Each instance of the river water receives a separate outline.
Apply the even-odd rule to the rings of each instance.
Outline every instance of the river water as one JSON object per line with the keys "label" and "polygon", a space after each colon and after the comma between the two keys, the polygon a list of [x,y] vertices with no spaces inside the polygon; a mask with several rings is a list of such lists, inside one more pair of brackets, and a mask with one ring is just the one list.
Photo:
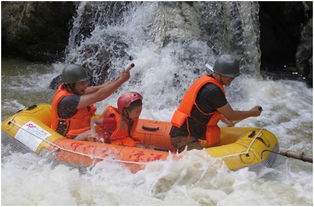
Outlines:
{"label": "river water", "polygon": [[[221,160],[213,159],[203,152],[194,150],[185,153],[184,159],[160,161],[148,164],[144,170],[134,173],[117,163],[103,161],[92,167],[82,168],[61,164],[36,155],[2,132],[2,161],[1,165],[2,175],[2,205],[9,205],[308,205],[313,206],[313,164],[278,156],[273,168],[262,167],[253,171],[246,168],[235,171],[228,170]],[[116,105],[117,97],[127,91],[138,91],[144,96],[142,118],[169,121],[185,90],[199,76],[206,73],[203,66],[206,61],[213,63],[215,56],[212,50],[201,40],[175,41],[161,47],[159,37],[165,32],[179,39],[183,33],[187,39],[197,35],[197,25],[191,25],[191,35],[184,24],[180,24],[180,11],[174,9],[163,10],[156,4],[139,5],[129,14],[125,16],[125,23],[105,27],[97,25],[89,38],[82,40],[78,46],[70,40],[66,62],[87,63],[96,67],[97,63],[95,55],[85,60],[79,49],[89,44],[103,44],[103,34],[117,35],[128,44],[128,50],[136,66],[131,72],[131,79],[108,99],[96,104],[99,113],[108,105]],[[297,81],[263,79],[258,76],[240,75],[227,89],[227,98],[234,109],[245,110],[260,104],[264,110],[260,117],[250,118],[237,124],[237,126],[260,127],[273,132],[277,137],[281,148],[304,153],[309,156],[313,156],[313,90],[307,87],[305,83]],[[61,72],[64,63],[48,65],[15,59],[2,59],[2,87],[1,116],[2,120],[22,108],[38,103],[50,103],[54,92],[48,88],[51,80]],[[107,79],[114,79],[121,69],[131,62],[125,59],[113,58]],[[172,11],[174,19],[182,28],[163,31],[166,27],[159,25],[165,23]],[[150,39],[146,34],[145,25],[153,30],[154,40]],[[251,63],[245,64],[252,70],[259,65],[258,58]],[[258,56],[258,50],[247,50],[247,57]],[[153,18],[157,10],[165,20],[161,22]],[[250,37],[250,24],[246,24],[247,30],[244,37]],[[243,4],[240,8],[245,12],[248,5]],[[191,19],[186,21],[194,22],[194,14],[189,14]],[[246,21],[255,24],[251,17]],[[81,3],[79,9],[84,10],[84,4]],[[74,23],[81,22],[76,18]],[[186,54],[187,49],[190,53]]]}
{"label": "river water", "polygon": [[[2,204],[9,205],[147,205],[313,205],[312,164],[278,156],[275,165],[272,169],[263,168],[256,171],[250,171],[246,168],[235,171],[228,170],[220,160],[214,160],[201,152],[195,151],[186,152],[185,158],[178,161],[169,160],[150,164],[143,170],[133,174],[127,169],[116,163],[102,162],[93,167],[83,171],[77,168],[61,164],[55,163],[30,152],[15,141],[2,134]],[[252,126],[265,128],[276,134],[281,147],[312,156],[312,89],[307,88],[303,82],[283,80],[259,80],[245,77],[241,77],[228,88],[230,102],[235,108],[246,109],[255,104],[263,105],[264,110],[261,116],[257,118],[250,118],[238,124],[238,126]],[[50,80],[60,72],[62,64],[46,65],[26,62],[16,59],[3,59],[2,64],[2,120],[19,109],[33,104],[50,102],[54,91],[48,88]],[[160,107],[155,98],[144,98],[144,109],[141,117],[169,121],[175,106],[166,106]],[[116,96],[126,90],[133,90],[135,86],[131,88],[124,87],[107,100],[97,105],[100,112],[108,104],[115,104]],[[152,74],[158,79],[163,80],[163,71]],[[132,71],[131,78],[135,76],[137,70],[145,70],[139,66]],[[151,87],[160,88],[153,83],[145,85],[148,91]],[[206,156],[206,162],[200,158]],[[241,96],[236,98],[235,93]]]}

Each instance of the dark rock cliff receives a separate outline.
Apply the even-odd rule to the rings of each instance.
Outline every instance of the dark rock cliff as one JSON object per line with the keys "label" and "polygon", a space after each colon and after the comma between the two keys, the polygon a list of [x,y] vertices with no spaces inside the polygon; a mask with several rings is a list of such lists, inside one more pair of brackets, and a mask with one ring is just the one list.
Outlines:
{"label": "dark rock cliff", "polygon": [[70,23],[75,10],[74,4],[71,2],[2,2],[2,29],[2,55],[10,55],[22,57],[32,60],[47,61],[54,61],[63,57],[65,46],[67,45],[69,34],[71,27]]}

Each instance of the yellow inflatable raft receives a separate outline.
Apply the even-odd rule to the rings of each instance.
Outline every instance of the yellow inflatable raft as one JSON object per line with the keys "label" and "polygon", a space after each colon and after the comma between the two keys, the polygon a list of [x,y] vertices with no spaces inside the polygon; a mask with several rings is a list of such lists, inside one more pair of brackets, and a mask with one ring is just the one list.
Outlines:
{"label": "yellow inflatable raft", "polygon": [[[170,143],[169,131],[172,125],[168,122],[140,119],[132,136],[146,146],[154,146],[149,148],[137,147],[130,147],[101,143],[67,139],[50,128],[50,120],[51,106],[48,104],[40,104],[32,106],[20,111],[9,117],[2,123],[2,130],[11,137],[16,139],[38,154],[45,152],[54,152],[54,158],[60,161],[82,165],[90,165],[105,159],[111,159],[123,163],[135,171],[142,169],[146,163],[156,160],[166,160],[170,151],[176,157],[175,150]],[[275,155],[268,151],[279,151],[277,139],[272,133],[265,129],[254,128],[222,127],[221,136],[222,134],[220,146],[203,149],[214,158],[222,158],[229,169],[233,170],[245,167],[253,167],[264,164],[270,167],[275,160]]]}

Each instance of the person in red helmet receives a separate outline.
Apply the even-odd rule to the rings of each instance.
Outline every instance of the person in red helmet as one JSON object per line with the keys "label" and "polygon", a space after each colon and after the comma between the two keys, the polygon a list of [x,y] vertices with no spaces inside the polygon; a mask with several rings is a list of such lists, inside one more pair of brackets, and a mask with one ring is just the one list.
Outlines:
{"label": "person in red helmet", "polygon": [[108,106],[100,116],[100,118],[91,120],[92,136],[89,138],[97,141],[119,145],[123,145],[131,147],[136,147],[137,143],[131,136],[131,131],[135,129],[137,121],[141,113],[142,109],[142,97],[139,93],[135,92],[128,92],[119,97],[117,103],[117,108],[112,106]]}

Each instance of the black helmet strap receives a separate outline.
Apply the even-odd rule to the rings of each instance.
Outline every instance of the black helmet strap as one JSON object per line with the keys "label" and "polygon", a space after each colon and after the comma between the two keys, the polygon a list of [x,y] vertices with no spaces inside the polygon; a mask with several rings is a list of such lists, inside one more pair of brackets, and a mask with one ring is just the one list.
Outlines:
{"label": "black helmet strap", "polygon": [[79,91],[75,88],[75,84],[77,83],[65,83],[64,86],[66,90],[75,94],[80,95]]}
{"label": "black helmet strap", "polygon": [[219,80],[222,85],[224,85],[224,83],[222,79],[222,75],[221,74],[217,74],[219,75]]}

